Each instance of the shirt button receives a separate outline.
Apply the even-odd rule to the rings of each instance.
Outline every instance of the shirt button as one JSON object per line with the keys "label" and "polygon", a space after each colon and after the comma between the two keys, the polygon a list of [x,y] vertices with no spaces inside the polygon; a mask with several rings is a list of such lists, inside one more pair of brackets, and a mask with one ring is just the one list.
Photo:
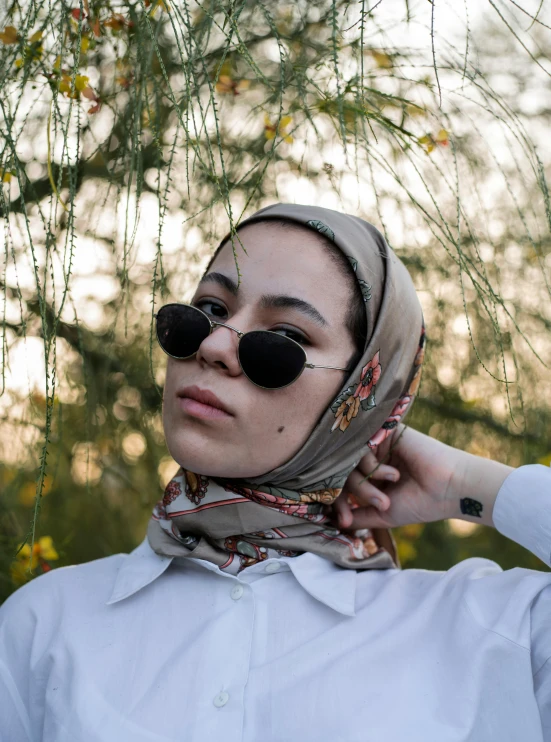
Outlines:
{"label": "shirt button", "polygon": [[280,570],[280,566],[279,562],[274,561],[267,564],[265,568],[265,572],[270,573],[274,573],[279,571]]}
{"label": "shirt button", "polygon": [[229,700],[229,695],[227,692],[223,691],[224,692],[220,692],[214,699],[213,702],[215,706],[219,708],[224,706],[225,705],[226,705]]}
{"label": "shirt button", "polygon": [[240,599],[243,596],[244,592],[244,588],[240,585],[236,584],[232,589],[230,593],[231,598],[236,601]]}

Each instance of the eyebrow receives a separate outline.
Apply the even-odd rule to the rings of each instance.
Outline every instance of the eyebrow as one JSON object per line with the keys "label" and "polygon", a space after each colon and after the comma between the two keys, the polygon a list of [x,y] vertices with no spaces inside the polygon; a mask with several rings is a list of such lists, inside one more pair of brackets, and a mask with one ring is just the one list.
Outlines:
{"label": "eyebrow", "polygon": [[[261,297],[260,304],[263,309],[286,308],[295,309],[311,319],[320,326],[325,327],[329,324],[320,312],[310,303],[296,297],[285,295],[268,294]],[[210,283],[214,283],[224,288],[233,295],[237,297],[238,291],[237,283],[223,273],[212,272],[207,274],[201,279],[200,284]]]}

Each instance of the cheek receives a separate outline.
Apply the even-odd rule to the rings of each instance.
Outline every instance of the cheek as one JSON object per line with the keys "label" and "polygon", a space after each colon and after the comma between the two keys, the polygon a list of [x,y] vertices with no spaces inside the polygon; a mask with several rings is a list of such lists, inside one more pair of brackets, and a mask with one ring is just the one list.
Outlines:
{"label": "cheek", "polygon": [[166,364],[166,371],[165,376],[164,391],[163,396],[174,387],[175,382],[176,370],[176,361],[168,356]]}
{"label": "cheek", "polygon": [[177,388],[185,382],[185,373],[186,369],[178,366],[176,361],[169,358],[167,362],[165,380],[163,392],[162,415],[164,430],[167,438],[172,434],[178,425],[178,421],[177,417],[179,412],[176,408],[174,402]]}
{"label": "cheek", "polygon": [[163,401],[171,395],[175,385],[174,362],[170,358],[167,363],[166,368],[165,378],[163,390]]}
{"label": "cheek", "polygon": [[320,418],[340,391],[342,378],[338,373],[324,370],[307,369],[294,384],[279,392],[263,394],[261,400],[245,423],[246,427],[242,435],[243,451],[248,461],[254,461],[258,466],[257,474],[267,472],[280,466],[290,459],[302,448]]}
{"label": "cheek", "polygon": [[264,421],[271,420],[270,432],[282,433],[281,426],[285,426],[285,434],[292,434],[295,439],[305,440],[308,436],[320,417],[326,410],[338,394],[342,385],[341,375],[337,372],[323,369],[306,369],[297,382],[280,391],[265,395],[262,401],[263,409],[258,409]]}

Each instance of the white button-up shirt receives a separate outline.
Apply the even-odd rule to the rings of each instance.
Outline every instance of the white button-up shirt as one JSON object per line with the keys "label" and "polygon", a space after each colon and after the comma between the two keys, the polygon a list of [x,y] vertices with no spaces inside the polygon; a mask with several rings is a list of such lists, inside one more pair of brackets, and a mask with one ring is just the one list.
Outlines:
{"label": "white button-up shirt", "polygon": [[[263,562],[232,577],[204,560],[162,558],[144,541],[135,551],[52,571],[18,590],[0,609],[0,739],[4,742],[260,742],[538,742],[551,739],[551,573],[519,568],[504,571],[490,559],[470,558],[443,572],[417,569],[348,571],[312,554]],[[551,470],[538,464],[519,468],[506,478],[495,503],[494,520],[497,528],[551,565]]]}

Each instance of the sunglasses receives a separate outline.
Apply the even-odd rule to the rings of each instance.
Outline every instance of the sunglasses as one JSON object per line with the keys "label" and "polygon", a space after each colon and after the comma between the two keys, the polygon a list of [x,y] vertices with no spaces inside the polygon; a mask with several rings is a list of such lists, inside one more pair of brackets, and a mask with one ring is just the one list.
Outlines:
{"label": "sunglasses", "polygon": [[185,304],[166,304],[155,314],[157,339],[163,351],[171,357],[180,360],[189,359],[197,353],[201,344],[213,331],[216,327],[225,327],[236,333],[239,338],[237,352],[240,366],[245,376],[255,385],[265,389],[281,389],[295,382],[306,368],[323,368],[348,372],[348,368],[315,365],[307,362],[307,356],[303,347],[296,341],[273,331],[257,330],[244,333],[227,324],[214,321],[199,308]]}

